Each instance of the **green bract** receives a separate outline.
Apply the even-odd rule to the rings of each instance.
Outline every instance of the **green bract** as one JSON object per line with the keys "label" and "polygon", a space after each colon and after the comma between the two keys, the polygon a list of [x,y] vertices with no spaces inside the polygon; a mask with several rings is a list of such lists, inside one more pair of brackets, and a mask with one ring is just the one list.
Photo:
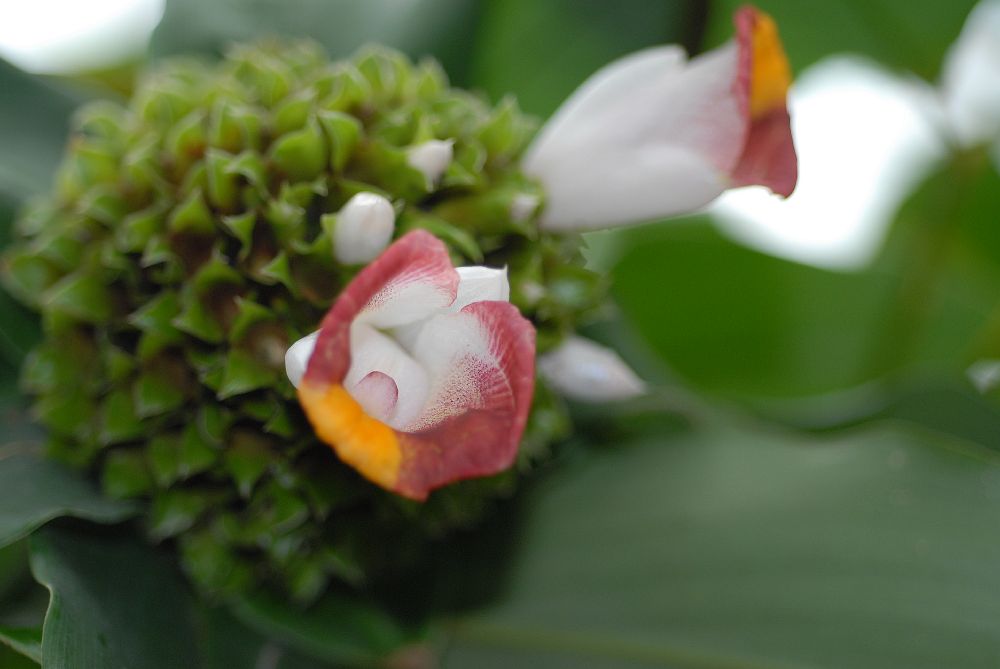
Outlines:
{"label": "green bract", "polygon": [[[346,62],[330,63],[315,44],[296,42],[236,47],[219,65],[172,61],[143,76],[127,107],[98,102],[81,109],[51,197],[32,205],[18,221],[19,241],[5,258],[3,277],[9,290],[41,313],[46,337],[23,367],[23,387],[36,398],[37,417],[50,433],[50,453],[93,473],[109,496],[149,500],[145,524],[152,540],[175,542],[188,574],[209,592],[227,595],[263,582],[307,603],[334,581],[355,585],[405,568],[429,537],[476,520],[491,499],[511,491],[514,473],[458,484],[438,492],[424,505],[407,502],[362,480],[312,435],[282,368],[287,345],[312,331],[357,268],[337,265],[331,248],[331,215],[359,190],[387,195],[398,209],[396,236],[423,227],[447,242],[457,264],[509,266],[513,302],[537,325],[540,352],[554,345],[601,305],[604,282],[577,262],[578,240],[545,236],[514,202],[543,197],[537,186],[518,171],[518,158],[535,128],[509,99],[492,108],[475,95],[450,88],[436,62],[413,64],[396,52],[370,47]],[[521,456],[521,469],[569,427],[560,403],[540,383]],[[455,159],[434,189],[406,162],[406,148],[433,138],[454,140]]]}

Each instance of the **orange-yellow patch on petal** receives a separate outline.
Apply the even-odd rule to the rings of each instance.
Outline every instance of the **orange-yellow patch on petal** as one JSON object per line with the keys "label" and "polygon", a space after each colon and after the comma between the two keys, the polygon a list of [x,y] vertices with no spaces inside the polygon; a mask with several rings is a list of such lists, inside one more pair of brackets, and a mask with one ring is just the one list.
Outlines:
{"label": "orange-yellow patch on petal", "polygon": [[756,9],[753,23],[751,45],[750,108],[751,118],[759,118],[776,109],[784,109],[787,93],[792,79],[788,61],[778,34],[778,30],[773,18]]}
{"label": "orange-yellow patch on petal", "polygon": [[333,448],[341,460],[353,467],[366,478],[386,489],[394,490],[398,480],[402,457],[399,440],[391,427],[368,415],[357,401],[340,384],[320,385],[306,381],[298,387],[299,400],[318,437]]}

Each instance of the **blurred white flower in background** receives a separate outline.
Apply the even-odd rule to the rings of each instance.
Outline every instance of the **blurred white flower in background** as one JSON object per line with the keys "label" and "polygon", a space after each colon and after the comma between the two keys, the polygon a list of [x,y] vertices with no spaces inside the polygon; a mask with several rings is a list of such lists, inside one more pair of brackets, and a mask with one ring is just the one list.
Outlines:
{"label": "blurred white flower in background", "polygon": [[915,78],[903,78],[867,61],[838,56],[829,58],[803,72],[790,93],[790,107],[799,161],[799,184],[788,200],[777,199],[763,189],[751,188],[726,193],[710,208],[727,234],[747,244],[776,255],[823,266],[849,268],[864,265],[877,250],[886,229],[901,201],[948,150],[948,141],[964,147],[993,142],[995,161],[1000,170],[1000,0],[983,0],[973,10],[942,64],[941,80],[936,88]]}
{"label": "blurred white flower in background", "polygon": [[771,195],[764,189],[750,188],[727,192],[709,208],[728,235],[769,253],[822,266],[847,268],[863,265],[877,249],[885,229],[898,205],[937,159],[944,155],[944,144],[931,119],[938,116],[932,90],[920,81],[898,77],[868,61],[842,56],[829,58],[804,71],[792,88],[789,100],[793,134],[799,156],[799,182],[794,193],[785,201]]}
{"label": "blurred white flower in background", "polygon": [[122,59],[143,52],[153,30],[163,14],[165,0],[3,0],[0,4],[0,56],[25,70],[42,73],[65,73],[113,65]]}

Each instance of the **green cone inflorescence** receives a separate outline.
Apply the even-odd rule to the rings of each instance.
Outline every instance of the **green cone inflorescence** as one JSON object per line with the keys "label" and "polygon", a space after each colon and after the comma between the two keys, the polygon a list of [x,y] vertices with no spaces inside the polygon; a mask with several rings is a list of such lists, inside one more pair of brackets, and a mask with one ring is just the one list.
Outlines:
{"label": "green cone inflorescence", "polygon": [[[396,52],[373,48],[334,64],[312,43],[271,43],[234,48],[217,66],[184,61],[165,63],[143,77],[127,106],[96,102],[81,109],[51,196],[31,206],[17,222],[18,242],[4,258],[3,277],[8,290],[41,313],[45,336],[24,365],[22,384],[34,398],[38,420],[49,430],[51,455],[93,473],[108,495],[149,501],[145,522],[150,538],[176,545],[186,571],[207,592],[226,595],[262,582],[307,603],[334,581],[357,585],[404,566],[429,537],[474,521],[492,498],[510,492],[515,473],[449,486],[421,506],[366,483],[313,436],[283,370],[287,345],[314,330],[335,297],[358,270],[335,262],[331,240],[336,211],[358,191],[375,191],[391,199],[397,210],[396,237],[414,228],[426,228],[447,243],[457,264],[509,266],[513,301],[537,326],[540,353],[551,347],[602,304],[603,283],[577,263],[579,240],[540,234],[533,218],[544,194],[518,170],[518,159],[535,127],[509,99],[492,108],[475,95],[451,88],[433,60],[414,65]],[[521,457],[522,467],[568,429],[562,404],[539,383]],[[407,163],[407,148],[432,139],[454,140],[454,159],[437,185]]]}

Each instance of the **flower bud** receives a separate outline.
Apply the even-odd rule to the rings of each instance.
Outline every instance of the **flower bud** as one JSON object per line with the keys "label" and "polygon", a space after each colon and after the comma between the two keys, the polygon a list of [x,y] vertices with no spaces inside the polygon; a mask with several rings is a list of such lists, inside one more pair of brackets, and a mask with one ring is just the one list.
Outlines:
{"label": "flower bud", "polygon": [[407,156],[407,161],[410,166],[420,171],[426,178],[428,190],[433,189],[449,166],[453,158],[453,140],[431,140],[415,145],[409,148]]}
{"label": "flower bud", "polygon": [[338,213],[333,232],[334,254],[338,262],[345,264],[360,264],[369,262],[379,255],[388,245],[391,240],[395,225],[395,213],[391,203],[383,196],[370,192],[361,192],[352,197]]}
{"label": "flower bud", "polygon": [[286,374],[294,387],[298,387],[307,367],[313,352],[320,332],[316,331],[296,341],[285,353],[285,364]]}
{"label": "flower bud", "polygon": [[643,394],[647,388],[644,383],[615,352],[581,337],[572,336],[557,348],[539,358],[538,365],[543,378],[557,391],[569,398],[586,402],[598,402],[628,399]]}
{"label": "flower bud", "polygon": [[512,200],[509,213],[512,221],[520,223],[529,220],[536,212],[540,204],[540,198],[536,195],[529,193],[519,193]]}

